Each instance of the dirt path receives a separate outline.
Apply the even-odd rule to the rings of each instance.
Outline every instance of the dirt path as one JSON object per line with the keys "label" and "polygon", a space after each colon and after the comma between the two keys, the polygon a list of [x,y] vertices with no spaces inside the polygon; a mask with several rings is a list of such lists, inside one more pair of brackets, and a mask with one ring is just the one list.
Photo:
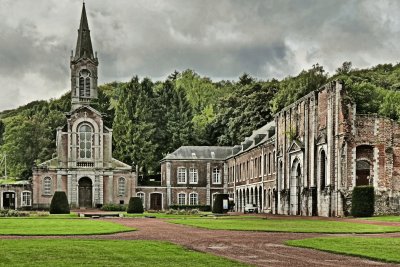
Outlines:
{"label": "dirt path", "polygon": [[[374,266],[398,266],[398,265],[382,263],[360,258],[333,254],[314,250],[290,247],[283,244],[286,240],[299,239],[320,236],[330,236],[332,235],[314,234],[288,233],[275,233],[243,231],[209,230],[180,225],[172,224],[160,219],[136,218],[117,218],[115,219],[104,219],[138,229],[137,231],[108,235],[79,236],[61,237],[34,237],[37,238],[74,238],[97,239],[143,240],[160,240],[167,241],[184,246],[191,249],[229,258],[260,266],[361,266],[365,267]],[[2,238],[34,238],[28,237],[3,236]],[[381,236],[391,236],[400,237],[399,234],[380,235]]]}

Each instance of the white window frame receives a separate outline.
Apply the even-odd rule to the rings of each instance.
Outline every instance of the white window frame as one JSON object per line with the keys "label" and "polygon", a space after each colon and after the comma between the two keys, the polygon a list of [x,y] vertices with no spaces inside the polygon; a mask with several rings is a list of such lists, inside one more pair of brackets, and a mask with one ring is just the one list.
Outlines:
{"label": "white window frame", "polygon": [[189,171],[189,183],[192,184],[197,184],[198,182],[198,169],[194,168],[190,168]]}
{"label": "white window frame", "polygon": [[[177,203],[178,205],[182,205],[186,205],[187,201],[187,200],[186,196],[187,197],[186,193],[182,192],[179,192],[177,195]],[[184,199],[184,203],[182,204],[181,201],[181,195],[184,196],[183,201]]]}
{"label": "white window frame", "polygon": [[[27,207],[32,206],[32,192],[30,191],[22,191],[21,194],[21,206]],[[28,194],[28,197],[23,196],[26,194]]]}
{"label": "white window frame", "polygon": [[43,195],[52,195],[52,178],[47,176],[43,178]]}
{"label": "white window frame", "polygon": [[[198,193],[194,192],[193,192],[189,194],[189,205],[198,205],[199,201],[198,197]],[[195,200],[194,202],[193,204],[193,200]],[[195,196],[195,198],[192,197]]]}
{"label": "white window frame", "polygon": [[120,177],[119,179],[118,177],[118,196],[125,196],[126,190],[126,179],[124,177]]}
{"label": "white window frame", "polygon": [[221,184],[222,180],[221,182],[221,169],[217,167],[214,167],[212,173],[212,180],[213,184]]}
{"label": "white window frame", "polygon": [[137,197],[141,198],[143,206],[144,208],[145,206],[145,193],[143,192],[137,192],[136,195]]}
{"label": "white window frame", "polygon": [[[184,167],[178,167],[177,170],[177,183],[180,184],[186,184],[187,176],[187,169]],[[184,174],[183,175],[183,176],[180,175]],[[183,177],[183,181],[182,179]]]}
{"label": "white window frame", "polygon": [[[79,151],[78,156],[80,160],[84,160],[89,161],[93,159],[93,133],[94,133],[92,125],[88,123],[84,123],[78,126],[78,147]],[[81,129],[86,126],[90,129],[90,132],[84,131],[86,132],[81,132]],[[85,157],[81,157],[81,152],[83,152]],[[88,153],[90,153],[90,157],[87,157]],[[83,136],[83,141],[82,138],[82,134]],[[83,146],[80,144],[83,143]],[[89,146],[90,143],[90,148]]]}

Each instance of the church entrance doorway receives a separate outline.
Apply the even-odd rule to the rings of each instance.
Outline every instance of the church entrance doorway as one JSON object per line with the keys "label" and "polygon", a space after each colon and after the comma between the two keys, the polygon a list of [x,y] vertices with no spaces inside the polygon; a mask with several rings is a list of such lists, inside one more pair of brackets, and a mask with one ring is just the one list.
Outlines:
{"label": "church entrance doorway", "polygon": [[15,193],[13,192],[4,192],[3,195],[3,209],[15,209]]}
{"label": "church entrance doorway", "polygon": [[92,183],[91,179],[87,177],[84,177],[79,180],[79,207],[82,208],[82,207],[86,208],[90,208],[93,206],[92,203]]}
{"label": "church entrance doorway", "polygon": [[151,194],[150,195],[150,209],[153,210],[162,210],[162,194],[160,193],[153,193]]}

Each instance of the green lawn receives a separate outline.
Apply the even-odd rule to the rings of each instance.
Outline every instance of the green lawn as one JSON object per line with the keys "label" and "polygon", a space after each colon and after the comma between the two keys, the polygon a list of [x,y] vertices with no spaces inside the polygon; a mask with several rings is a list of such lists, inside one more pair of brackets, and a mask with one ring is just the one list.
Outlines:
{"label": "green lawn", "polygon": [[100,234],[107,234],[119,232],[132,231],[133,229],[115,223],[90,219],[63,219],[53,218],[4,218],[0,219],[0,235],[77,235]]}
{"label": "green lawn", "polygon": [[400,216],[376,216],[377,217],[360,218],[363,219],[376,221],[393,222],[400,222]]}
{"label": "green lawn", "polygon": [[377,225],[371,225],[356,223],[343,222],[319,220],[293,219],[263,219],[259,218],[249,219],[242,219],[220,218],[216,219],[206,218],[193,219],[189,218],[190,219],[183,219],[169,220],[169,222],[204,228],[210,229],[229,230],[243,230],[256,231],[279,232],[289,232],[312,233],[375,233],[396,232],[400,232],[400,227],[381,226]]}
{"label": "green lawn", "polygon": [[47,240],[29,239],[27,240],[0,240],[0,266],[71,266],[75,265],[80,266],[185,266],[247,266],[240,263],[212,255],[188,250],[176,245],[164,242],[156,241],[149,241],[107,240],[77,240],[67,239]]}
{"label": "green lawn", "polygon": [[333,238],[327,237],[329,238],[312,238],[308,239],[287,241],[286,244],[292,246],[316,249],[341,254],[364,257],[371,259],[390,262],[400,263],[400,254],[399,250],[400,246],[400,238],[376,238],[354,237],[347,237]]}

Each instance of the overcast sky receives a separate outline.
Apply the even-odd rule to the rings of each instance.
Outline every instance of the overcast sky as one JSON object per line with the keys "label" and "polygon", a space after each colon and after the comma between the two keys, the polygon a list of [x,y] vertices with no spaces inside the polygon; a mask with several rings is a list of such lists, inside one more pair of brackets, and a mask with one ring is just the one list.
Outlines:
{"label": "overcast sky", "polygon": [[[225,79],[236,80],[244,71],[260,79],[280,78],[290,75],[294,75],[316,63],[323,65],[330,74],[345,61],[352,61],[354,66],[360,68],[368,67],[381,63],[398,63],[400,56],[400,1],[298,0],[294,1],[246,0],[239,1],[169,0],[86,0],[86,5],[93,46],[99,57],[99,84],[112,81],[126,81],[134,75],[150,77],[154,80],[163,79],[175,70],[181,71],[189,68],[214,80]],[[14,108],[34,100],[58,97],[70,89],[69,56],[75,47],[83,0],[0,0],[0,110]]]}

